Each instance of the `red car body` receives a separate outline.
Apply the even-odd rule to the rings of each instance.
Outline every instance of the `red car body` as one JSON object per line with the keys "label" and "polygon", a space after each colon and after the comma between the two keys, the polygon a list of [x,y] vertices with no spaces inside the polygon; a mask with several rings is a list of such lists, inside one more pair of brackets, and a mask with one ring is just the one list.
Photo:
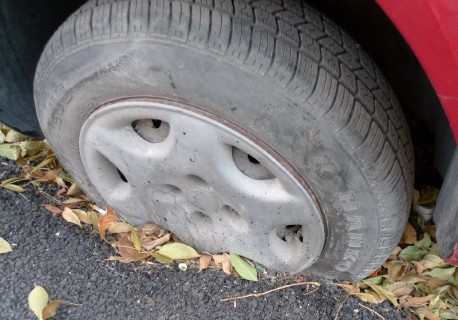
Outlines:
{"label": "red car body", "polygon": [[377,0],[377,2],[394,24],[407,42],[421,64],[432,84],[445,111],[456,141],[458,141],[458,1],[454,0],[431,1],[427,0],[404,0],[400,1],[390,0]]}
{"label": "red car body", "polygon": [[[458,141],[458,1],[454,0],[431,1],[427,0],[405,0],[401,1],[385,0],[377,0],[377,2],[397,28],[416,56],[422,66],[433,86],[445,112],[456,142]],[[449,219],[458,215],[456,205],[450,203],[456,203],[457,199],[453,199],[457,186],[458,151],[455,151],[455,156],[450,165],[443,189],[450,189],[444,191],[436,209],[442,211],[441,215],[448,215]],[[445,261],[458,266],[458,242],[453,252]],[[447,229],[448,233],[456,233],[456,226],[440,222],[437,229]]]}

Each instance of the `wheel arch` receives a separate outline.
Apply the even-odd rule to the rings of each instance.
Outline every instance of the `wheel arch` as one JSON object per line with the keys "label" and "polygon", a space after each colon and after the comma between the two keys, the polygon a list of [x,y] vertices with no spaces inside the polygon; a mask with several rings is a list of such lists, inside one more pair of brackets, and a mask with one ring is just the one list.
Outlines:
{"label": "wheel arch", "polygon": [[[438,71],[432,70],[438,62],[431,61],[434,57],[433,53],[422,54],[421,50],[427,45],[426,39],[422,44],[421,36],[412,38],[414,33],[420,31],[412,30],[412,25],[416,27],[413,21],[426,21],[421,29],[431,29],[436,20],[432,18],[433,12],[424,1],[410,1],[404,2],[380,0],[375,1],[359,0],[305,0],[309,3],[334,20],[356,40],[368,53],[382,71],[395,92],[405,112],[414,114],[427,123],[430,128],[435,131],[435,164],[442,176],[445,175],[456,145],[456,138],[458,134],[458,97],[452,98],[450,83],[443,94],[439,89],[445,85],[441,82],[435,82]],[[450,48],[446,47],[440,53],[446,55],[449,61],[457,63]],[[447,73],[455,73],[449,79],[458,79],[456,68]],[[413,20],[417,10],[424,20]],[[401,21],[406,16],[411,18],[406,21]],[[454,88],[458,85],[456,80]],[[445,3],[450,1],[439,1]]]}

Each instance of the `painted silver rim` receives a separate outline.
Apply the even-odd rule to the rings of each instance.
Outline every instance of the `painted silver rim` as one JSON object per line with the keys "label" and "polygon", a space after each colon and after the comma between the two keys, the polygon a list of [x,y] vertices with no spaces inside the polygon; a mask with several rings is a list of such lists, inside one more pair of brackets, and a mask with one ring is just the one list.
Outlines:
{"label": "painted silver rim", "polygon": [[299,272],[314,263],[322,251],[325,237],[324,224],[316,200],[298,174],[273,150],[233,124],[193,107],[165,100],[141,99],[131,99],[110,103],[100,107],[85,122],[80,135],[80,151],[83,163],[90,180],[107,203],[113,206],[124,219],[133,224],[155,222],[169,229],[184,242],[200,250],[214,253],[221,252],[233,252],[247,257],[271,269],[289,272]]}

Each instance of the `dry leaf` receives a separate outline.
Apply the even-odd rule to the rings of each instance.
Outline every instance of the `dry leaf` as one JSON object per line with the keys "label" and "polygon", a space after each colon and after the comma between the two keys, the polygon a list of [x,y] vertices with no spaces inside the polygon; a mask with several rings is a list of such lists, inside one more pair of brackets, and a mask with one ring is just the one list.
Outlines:
{"label": "dry leaf", "polygon": [[403,282],[395,282],[397,283],[390,284],[387,288],[386,290],[393,293],[396,297],[400,297],[411,294],[415,289],[415,287],[411,284]]}
{"label": "dry leaf", "polygon": [[123,233],[127,233],[131,231],[132,225],[129,224],[124,222],[113,222],[115,223],[111,223],[108,228],[108,232],[111,234]]}
{"label": "dry leaf", "polygon": [[42,313],[43,319],[46,320],[54,316],[55,316],[57,309],[61,304],[65,305],[76,306],[81,306],[80,304],[76,304],[65,301],[59,300],[53,300],[48,303],[48,305],[43,309]]}
{"label": "dry leaf", "polygon": [[171,236],[169,233],[157,239],[153,240],[146,241],[142,241],[141,245],[145,250],[149,251],[170,241]]}
{"label": "dry leaf", "polygon": [[423,262],[416,261],[412,261],[412,263],[415,267],[417,273],[421,274],[422,273],[426,270],[428,269],[421,263]]}
{"label": "dry leaf", "polygon": [[356,293],[352,295],[354,295],[361,299],[362,301],[377,304],[379,304],[386,300],[386,299],[384,296],[383,298],[378,295],[377,293],[373,292],[367,292],[365,293]]}
{"label": "dry leaf", "polygon": [[[425,278],[427,285],[431,290],[433,290],[441,286],[443,286],[448,284],[450,283],[446,280],[444,280],[433,278],[428,278],[430,277],[426,278]],[[453,287],[451,287],[455,289],[457,288]]]}
{"label": "dry leaf", "polygon": [[127,236],[123,237],[121,237],[118,242],[118,250],[120,254],[125,261],[125,262],[138,261],[143,260],[150,256],[148,253],[144,253],[140,252],[135,248],[133,243],[129,240]]}
{"label": "dry leaf", "polygon": [[141,250],[141,244],[140,240],[138,236],[138,234],[134,227],[131,227],[130,232],[130,238],[132,242],[133,243],[136,250],[139,251]]}
{"label": "dry leaf", "polygon": [[400,306],[404,308],[405,307],[419,307],[428,303],[435,295],[426,295],[428,296],[420,297],[411,297],[401,298],[400,301]]}
{"label": "dry leaf", "polygon": [[379,298],[385,298],[389,300],[394,306],[398,306],[397,298],[396,297],[393,293],[388,291],[382,287],[376,284],[372,283],[368,281],[363,281],[363,283],[367,285],[375,292],[381,297]]}
{"label": "dry leaf", "polygon": [[67,188],[67,187],[63,179],[59,177],[56,177],[54,180],[55,183],[62,189],[66,190]]}
{"label": "dry leaf", "polygon": [[161,230],[161,226],[157,225],[158,224],[154,224],[150,223],[152,224],[146,224],[142,226],[141,227],[140,229],[147,235],[151,235],[156,232],[160,230]]}
{"label": "dry leaf", "polygon": [[417,236],[416,231],[413,226],[409,223],[406,226],[404,233],[402,237],[401,242],[403,242],[407,244],[415,244],[417,241]]}
{"label": "dry leaf", "polygon": [[110,225],[110,224],[118,221],[118,219],[115,212],[111,206],[107,206],[107,208],[106,213],[99,218],[98,223],[99,234],[102,239],[106,241],[107,241],[105,234],[106,231]]}
{"label": "dry leaf", "polygon": [[417,315],[426,317],[426,319],[431,320],[441,320],[441,318],[440,316],[435,314],[428,309],[429,308],[424,307],[416,310],[416,313]]}
{"label": "dry leaf", "polygon": [[390,261],[392,262],[387,262],[383,264],[383,268],[384,267],[388,270],[387,278],[390,283],[392,283],[397,280],[403,277],[405,274],[407,270],[407,266],[404,262],[398,261]]}
{"label": "dry leaf", "polygon": [[212,256],[208,256],[202,255],[199,260],[199,271],[201,271],[207,269],[209,267],[210,263],[212,260]]}
{"label": "dry leaf", "polygon": [[32,181],[39,182],[47,182],[54,181],[59,174],[60,170],[61,169],[54,169],[56,170],[51,170],[46,172],[45,174],[40,177],[38,177]]}
{"label": "dry leaf", "polygon": [[53,205],[49,204],[43,204],[43,207],[50,212],[54,216],[60,215],[62,212],[63,211],[59,208]]}
{"label": "dry leaf", "polygon": [[4,238],[0,237],[0,254],[11,252],[12,250],[11,246]]}
{"label": "dry leaf", "polygon": [[213,255],[212,257],[216,268],[221,269],[222,267],[223,259],[223,255]]}
{"label": "dry leaf", "polygon": [[67,221],[74,224],[80,226],[78,227],[82,228],[82,226],[78,217],[72,210],[66,207],[65,207],[62,213],[62,217]]}
{"label": "dry leaf", "polygon": [[232,267],[231,260],[230,256],[226,253],[225,252],[222,256],[222,268],[225,273],[229,275],[233,274],[232,273]]}
{"label": "dry leaf", "polygon": [[76,183],[72,183],[67,192],[67,195],[70,196],[74,196],[80,193],[81,191],[81,190]]}
{"label": "dry leaf", "polygon": [[426,269],[432,269],[440,267],[446,267],[448,264],[444,262],[444,260],[440,257],[433,254],[427,254],[423,259],[421,262]]}
{"label": "dry leaf", "polygon": [[78,217],[81,222],[87,224],[91,224],[91,221],[87,212],[83,210],[79,209],[72,209],[72,210]]}
{"label": "dry leaf", "polygon": [[98,226],[99,214],[94,211],[88,211],[88,216],[94,230],[98,230]]}
{"label": "dry leaf", "polygon": [[379,276],[379,274],[383,271],[381,270],[383,269],[379,268],[377,269],[368,276],[369,280],[371,278],[375,278]]}
{"label": "dry leaf", "polygon": [[340,287],[346,291],[347,293],[352,294],[359,293],[360,291],[358,284],[352,283],[337,283],[336,285]]}
{"label": "dry leaf", "polygon": [[43,320],[43,316],[42,313],[44,309],[48,304],[49,298],[48,294],[44,288],[40,286],[36,285],[35,285],[34,289],[29,293],[28,297],[28,301],[29,307],[36,316],[38,319]]}

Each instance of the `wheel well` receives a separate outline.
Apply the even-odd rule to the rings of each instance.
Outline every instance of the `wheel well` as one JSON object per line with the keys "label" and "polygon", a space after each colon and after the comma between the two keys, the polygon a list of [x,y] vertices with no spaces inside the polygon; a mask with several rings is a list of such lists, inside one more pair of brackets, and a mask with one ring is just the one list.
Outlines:
{"label": "wheel well", "polygon": [[435,150],[434,155],[435,165],[440,173],[444,176],[455,147],[455,141],[447,119],[435,91],[426,74],[412,51],[396,28],[375,1],[361,0],[305,0],[310,4],[334,20],[360,44],[371,57],[382,71],[395,92],[406,114],[413,114],[422,120],[435,134]]}

